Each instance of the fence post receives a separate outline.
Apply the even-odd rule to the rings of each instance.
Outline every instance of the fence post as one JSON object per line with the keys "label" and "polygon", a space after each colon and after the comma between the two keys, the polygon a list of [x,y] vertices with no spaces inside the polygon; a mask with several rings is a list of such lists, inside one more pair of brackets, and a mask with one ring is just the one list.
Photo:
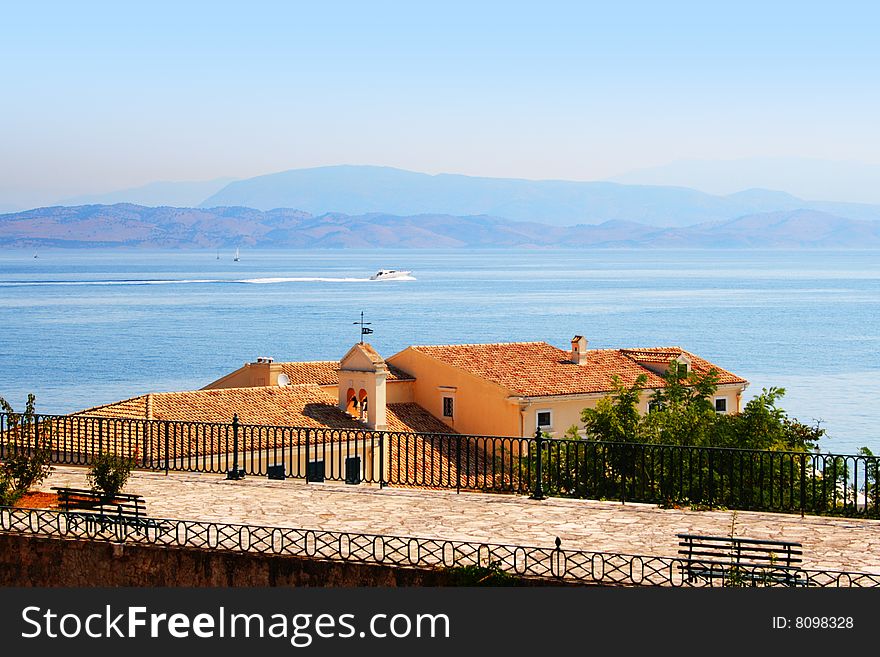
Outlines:
{"label": "fence post", "polygon": [[536,479],[533,493],[530,497],[530,499],[539,500],[545,499],[542,482],[543,475],[542,471],[543,449],[543,436],[540,428],[537,428],[535,434],[535,443],[537,455],[536,470]]}
{"label": "fence post", "polygon": [[233,469],[227,472],[226,480],[239,480],[244,477],[239,469],[238,459],[239,443],[239,419],[237,413],[235,413],[232,420],[233,440]]}
{"label": "fence post", "polygon": [[707,463],[708,461],[708,498],[706,502],[709,506],[714,506],[714,468],[713,449],[709,447]]}
{"label": "fence post", "polygon": [[380,432],[379,437],[379,480],[380,490],[384,488],[385,482],[384,472],[385,462],[384,454],[385,452],[385,432]]}
{"label": "fence post", "polygon": [[310,435],[311,431],[308,427],[305,430],[305,441],[304,439],[305,449],[304,463],[305,473],[305,482],[306,484],[310,483],[309,470],[309,460],[310,456],[309,452],[310,440]]}
{"label": "fence post", "polygon": [[806,480],[806,461],[805,463],[806,455],[801,453],[800,461],[801,459],[800,478],[800,505],[801,517],[804,518],[805,512],[805,502]]}
{"label": "fence post", "polygon": [[170,468],[169,455],[169,421],[165,419],[164,424],[164,451],[165,471],[166,477],[169,473]]}
{"label": "fence post", "polygon": [[460,494],[461,474],[461,436],[457,434],[456,439],[456,492]]}

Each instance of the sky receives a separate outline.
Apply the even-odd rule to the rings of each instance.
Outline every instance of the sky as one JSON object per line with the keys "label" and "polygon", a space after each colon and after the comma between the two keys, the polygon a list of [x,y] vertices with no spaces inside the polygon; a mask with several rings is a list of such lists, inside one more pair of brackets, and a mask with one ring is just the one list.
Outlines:
{"label": "sky", "polygon": [[548,179],[595,180],[678,161],[779,157],[880,164],[880,5],[870,2],[575,2],[339,1],[305,2],[46,2],[4,2],[0,28],[0,203],[30,206],[73,195],[108,191],[160,180],[205,180],[221,177],[241,178],[293,168],[339,164],[375,164],[427,172]]}

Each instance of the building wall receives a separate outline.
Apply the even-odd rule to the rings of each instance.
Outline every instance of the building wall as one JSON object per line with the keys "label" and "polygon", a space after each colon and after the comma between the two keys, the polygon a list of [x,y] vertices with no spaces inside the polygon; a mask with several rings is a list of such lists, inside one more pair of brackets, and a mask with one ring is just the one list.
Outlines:
{"label": "building wall", "polygon": [[242,367],[218,380],[207,385],[203,389],[238,388],[267,386],[278,386],[278,375],[283,371],[280,364],[272,363],[247,363]]}
{"label": "building wall", "polygon": [[[386,382],[386,404],[414,402],[414,382],[410,380],[396,380],[388,379]],[[336,397],[339,386],[335,383],[330,385],[325,385],[319,386],[322,390],[335,397]],[[345,379],[347,383],[349,379]]]}
{"label": "building wall", "polygon": [[[588,398],[570,399],[563,398],[542,400],[538,399],[527,400],[528,406],[525,411],[525,435],[533,435],[537,426],[537,416],[539,412],[549,410],[551,414],[552,427],[548,432],[554,437],[562,439],[566,430],[574,424],[581,428],[581,411],[586,408],[594,408],[604,394],[597,394]],[[713,403],[715,398],[723,398],[727,400],[727,413],[737,413],[742,410],[741,387],[737,384],[719,386],[716,394],[712,396]],[[647,390],[642,393],[639,404],[639,411],[643,414],[647,413],[653,390]]]}
{"label": "building wall", "polygon": [[[414,376],[416,380],[413,386],[414,401],[459,433],[502,436],[521,436],[521,418],[518,406],[508,400],[509,393],[502,388],[409,348],[386,360],[392,364]],[[453,397],[453,418],[444,417],[443,412],[443,396]]]}
{"label": "building wall", "polygon": [[[550,434],[560,439],[572,424],[582,428],[581,413],[584,408],[593,408],[605,394],[586,395],[575,398],[568,397],[537,399],[525,399],[518,403],[508,396],[510,391],[409,348],[387,359],[391,363],[416,377],[413,387],[414,401],[460,433],[502,436],[533,436],[537,425],[537,413],[546,410],[551,411],[552,424]],[[728,413],[740,412],[742,404],[740,384],[720,386],[713,398],[726,397]],[[454,398],[454,415],[451,419],[443,416],[442,397],[448,395]],[[653,390],[647,390],[642,394],[639,409],[642,414],[647,413]]]}

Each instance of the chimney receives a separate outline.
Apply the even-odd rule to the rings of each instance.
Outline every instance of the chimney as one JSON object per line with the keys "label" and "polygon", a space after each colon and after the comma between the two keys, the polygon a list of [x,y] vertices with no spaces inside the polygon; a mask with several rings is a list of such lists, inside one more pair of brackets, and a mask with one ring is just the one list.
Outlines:
{"label": "chimney", "polygon": [[248,387],[256,387],[277,385],[277,377],[278,373],[281,369],[280,365],[275,365],[273,357],[265,356],[258,356],[255,362],[247,364],[249,375]]}
{"label": "chimney", "polygon": [[577,365],[585,365],[587,360],[587,347],[588,343],[587,339],[579,335],[575,335],[571,341],[571,347],[570,358],[571,362]]}

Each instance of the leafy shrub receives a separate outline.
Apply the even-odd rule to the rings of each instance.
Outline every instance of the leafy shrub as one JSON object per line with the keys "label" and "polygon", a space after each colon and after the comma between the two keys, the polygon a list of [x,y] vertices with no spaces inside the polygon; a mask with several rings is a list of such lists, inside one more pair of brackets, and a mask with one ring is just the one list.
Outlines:
{"label": "leafy shrub", "polygon": [[6,505],[11,505],[18,501],[31,487],[42,482],[51,473],[50,455],[48,451],[38,449],[31,454],[21,451],[9,455],[0,467],[0,501]]}
{"label": "leafy shrub", "polygon": [[518,586],[518,579],[501,569],[500,562],[494,561],[487,566],[471,565],[450,567],[444,569],[448,576],[448,581],[451,586]]}
{"label": "leafy shrub", "polygon": [[12,480],[4,470],[0,469],[0,505],[7,506],[13,506],[23,494],[25,492],[15,490],[12,483]]}
{"label": "leafy shrub", "polygon": [[89,482],[93,490],[100,491],[109,496],[118,494],[125,485],[135,464],[132,459],[108,453],[102,453],[97,456],[87,476]]}
{"label": "leafy shrub", "polygon": [[32,394],[28,396],[26,411],[22,414],[15,413],[6,400],[0,397],[0,411],[7,413],[7,436],[21,438],[21,434],[27,435],[32,430],[35,436],[33,446],[24,447],[13,439],[6,445],[7,455],[0,465],[0,504],[12,506],[33,486],[37,485],[46,479],[53,469],[50,450],[40,446],[52,444],[49,427],[39,424],[35,409],[35,398]]}

